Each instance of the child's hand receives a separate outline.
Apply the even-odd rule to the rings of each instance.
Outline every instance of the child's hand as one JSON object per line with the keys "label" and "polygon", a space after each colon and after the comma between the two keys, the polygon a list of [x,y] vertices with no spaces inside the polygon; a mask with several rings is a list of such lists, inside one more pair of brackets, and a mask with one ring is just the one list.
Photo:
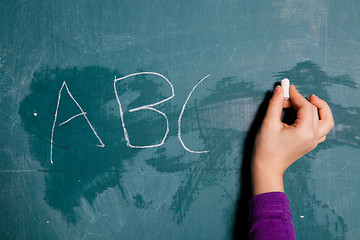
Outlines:
{"label": "child's hand", "polygon": [[[296,89],[294,85],[290,85],[290,102],[283,99],[283,91],[281,87],[277,86],[271,99],[264,119],[259,131],[256,137],[252,162],[253,194],[255,196],[262,193],[276,191],[284,191],[282,176],[288,167],[298,159],[315,148],[320,143],[325,141],[327,133],[331,130],[334,125],[333,117],[330,109],[327,103],[314,95],[310,95],[310,102],[305,99]],[[291,126],[281,122],[281,114],[284,107],[293,107],[297,112],[297,118]]]}

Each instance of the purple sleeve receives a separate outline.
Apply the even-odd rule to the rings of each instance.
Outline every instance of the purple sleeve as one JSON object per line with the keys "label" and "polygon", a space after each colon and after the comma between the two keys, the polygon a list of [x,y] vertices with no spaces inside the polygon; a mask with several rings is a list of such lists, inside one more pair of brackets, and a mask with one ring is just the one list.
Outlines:
{"label": "purple sleeve", "polygon": [[272,240],[274,239],[279,240],[296,240],[295,233],[292,221],[292,217],[289,205],[289,201],[287,197],[284,193],[280,192],[271,192],[258,195],[251,199],[249,203],[249,226],[250,224],[249,235],[250,239],[255,240],[263,240],[261,239]]}

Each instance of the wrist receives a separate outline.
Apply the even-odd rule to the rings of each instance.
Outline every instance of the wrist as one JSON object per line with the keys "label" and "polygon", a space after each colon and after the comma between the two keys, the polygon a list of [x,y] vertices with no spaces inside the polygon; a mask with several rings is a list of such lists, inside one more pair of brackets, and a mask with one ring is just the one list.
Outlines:
{"label": "wrist", "polygon": [[252,184],[253,196],[256,196],[263,193],[272,192],[284,192],[283,175],[284,172],[280,170],[274,169],[274,166],[266,166],[266,164],[261,164],[260,165],[258,161],[253,161],[252,164],[251,168],[252,174]]}

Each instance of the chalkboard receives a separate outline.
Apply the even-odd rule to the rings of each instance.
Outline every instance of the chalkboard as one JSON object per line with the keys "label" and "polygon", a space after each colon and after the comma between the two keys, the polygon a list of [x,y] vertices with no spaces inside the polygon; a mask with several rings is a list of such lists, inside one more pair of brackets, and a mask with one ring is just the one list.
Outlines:
{"label": "chalkboard", "polygon": [[360,1],[290,0],[191,1],[114,1],[70,1],[66,0],[34,1],[0,0],[0,154],[0,239],[247,239],[247,203],[250,198],[249,162],[253,140],[265,111],[268,98],[276,82],[287,76],[305,97],[314,93],[328,102],[334,114],[335,126],[323,143],[288,169],[284,177],[286,193],[289,197],[297,239],[360,239],[360,233],[360,173]]}

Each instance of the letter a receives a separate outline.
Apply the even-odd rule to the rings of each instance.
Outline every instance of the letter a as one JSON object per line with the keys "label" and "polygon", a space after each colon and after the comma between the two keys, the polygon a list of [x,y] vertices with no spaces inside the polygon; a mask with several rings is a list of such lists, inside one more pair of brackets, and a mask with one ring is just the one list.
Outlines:
{"label": "letter a", "polygon": [[98,140],[100,144],[96,145],[96,146],[100,147],[104,147],[105,146],[101,139],[98,135],[97,133],[88,119],[85,112],[83,110],[79,104],[75,99],[69,90],[69,89],[65,81],[64,81],[60,89],[58,94],[58,98],[55,115],[51,133],[51,137],[50,156],[50,161],[52,165],[53,163],[53,150],[54,140],[53,142],[54,136],[54,132],[56,124],[58,112],[59,104],[60,106],[61,94],[62,92],[64,87],[66,88],[67,92],[70,97],[81,111],[82,112],[78,114],[73,116],[67,120],[59,124],[59,126],[60,126],[67,123],[73,119],[79,116],[84,116],[91,129]]}

